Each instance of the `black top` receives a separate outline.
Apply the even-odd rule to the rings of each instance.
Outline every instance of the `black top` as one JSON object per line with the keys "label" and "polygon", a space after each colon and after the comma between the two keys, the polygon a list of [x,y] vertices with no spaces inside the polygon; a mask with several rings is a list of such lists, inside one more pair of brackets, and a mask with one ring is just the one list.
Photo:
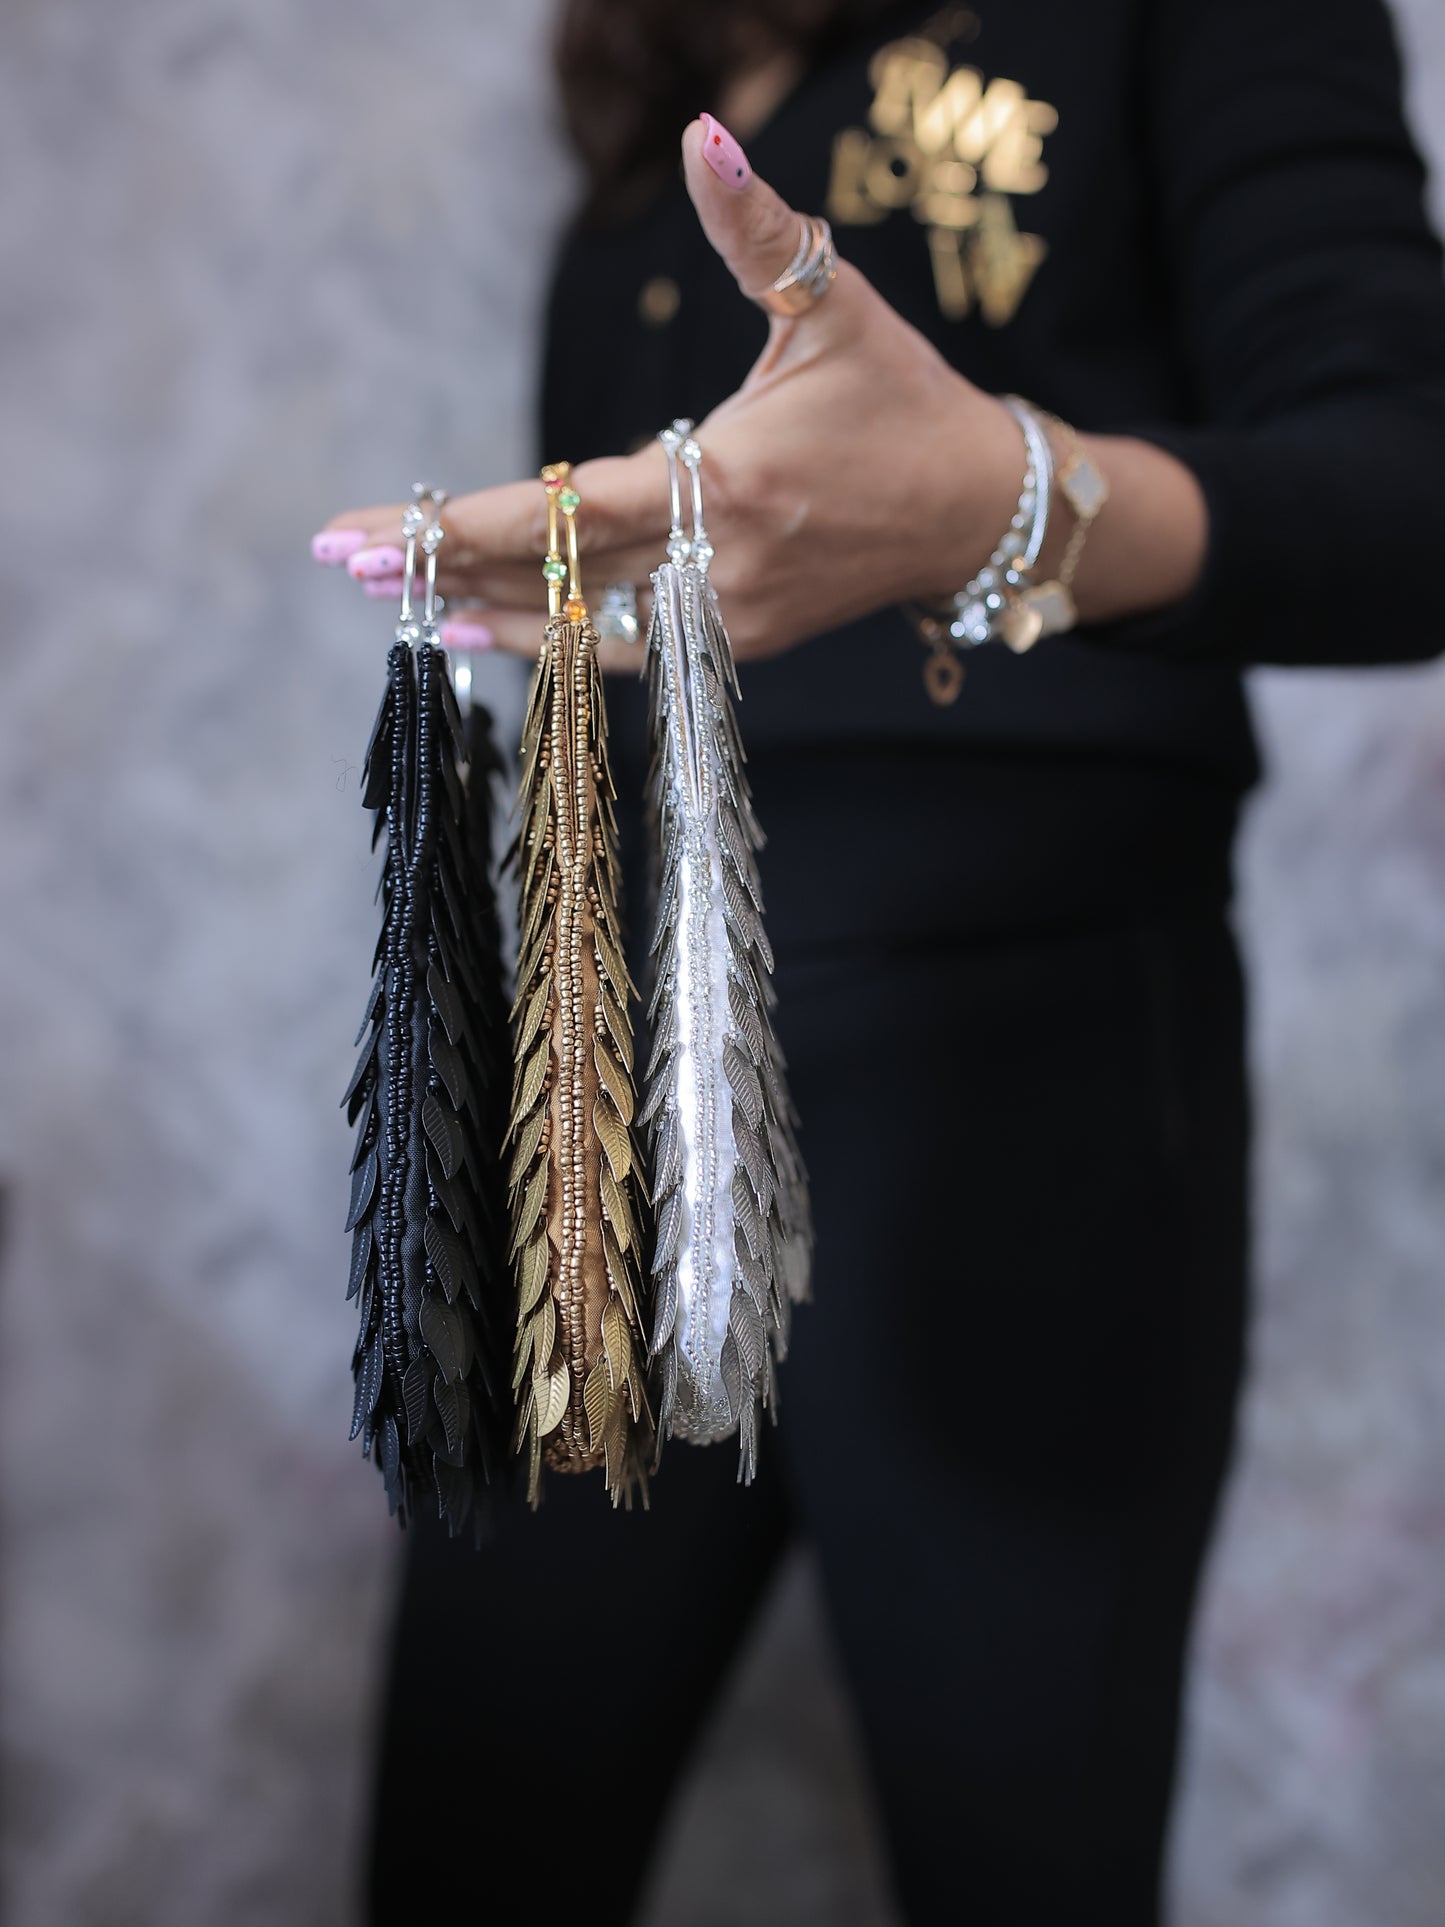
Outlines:
{"label": "black top", "polygon": [[[899,610],[888,609],[743,671],[742,723],[757,783],[798,819],[796,853],[824,832],[888,835],[928,822],[934,858],[992,805],[992,857],[952,857],[942,882],[988,900],[985,922],[1148,899],[1222,871],[1237,801],[1258,767],[1238,670],[1241,663],[1384,663],[1426,658],[1445,641],[1445,280],[1422,202],[1423,166],[1402,119],[1397,51],[1381,0],[982,0],[974,13],[900,4],[872,34],[808,75],[747,149],[757,170],[800,210],[828,212],[839,247],[962,373],[989,391],[1017,391],[1086,429],[1137,433],[1173,450],[1199,474],[1210,510],[1205,579],[1188,600],[1157,614],[1048,639],[1021,658],[996,645],[970,654],[963,696],[941,709],[924,692],[922,647]],[[680,180],[625,226],[574,229],[564,247],[549,312],[543,423],[547,459],[630,450],[678,414],[700,419],[743,380],[767,328],[704,240]],[[893,927],[916,901],[917,876],[877,882],[870,903],[842,914],[793,876],[787,854],[785,921],[807,940]],[[608,685],[622,787],[642,783],[641,692]]]}

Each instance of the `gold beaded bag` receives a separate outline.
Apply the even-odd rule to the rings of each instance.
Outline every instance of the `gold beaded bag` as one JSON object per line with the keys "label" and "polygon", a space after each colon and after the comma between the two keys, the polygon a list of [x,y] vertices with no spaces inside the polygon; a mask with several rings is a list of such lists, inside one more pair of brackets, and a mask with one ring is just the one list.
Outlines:
{"label": "gold beaded bag", "polygon": [[617,885],[616,833],[597,633],[581,594],[576,519],[579,501],[567,463],[542,470],[548,510],[548,615],[522,733],[519,832],[510,855],[520,886],[517,992],[512,1014],[514,1079],[507,1141],[517,1311],[512,1383],[517,1400],[513,1446],[526,1454],[528,1498],[540,1502],[543,1465],[564,1473],[601,1468],[614,1505],[645,1491],[655,1427],[646,1392],[647,1350],[642,1254],[648,1201],[634,1125],[632,986],[624,957]]}

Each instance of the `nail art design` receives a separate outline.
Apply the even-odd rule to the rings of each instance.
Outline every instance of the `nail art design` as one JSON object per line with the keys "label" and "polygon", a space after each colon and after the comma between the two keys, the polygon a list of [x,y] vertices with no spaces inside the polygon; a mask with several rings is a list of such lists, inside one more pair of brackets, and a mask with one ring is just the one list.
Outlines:
{"label": "nail art design", "polygon": [[347,563],[348,573],[355,579],[399,576],[403,570],[406,558],[402,550],[394,546],[386,545],[373,548],[364,548],[352,555]]}
{"label": "nail art design", "polygon": [[739,191],[751,179],[751,169],[745,154],[736,140],[716,118],[708,113],[703,113],[700,118],[704,128],[704,157],[712,171],[729,187]]}
{"label": "nail art design", "polygon": [[328,530],[317,533],[311,540],[311,552],[314,560],[323,565],[338,565],[345,562],[358,551],[365,547],[368,538],[365,532],[360,530]]}

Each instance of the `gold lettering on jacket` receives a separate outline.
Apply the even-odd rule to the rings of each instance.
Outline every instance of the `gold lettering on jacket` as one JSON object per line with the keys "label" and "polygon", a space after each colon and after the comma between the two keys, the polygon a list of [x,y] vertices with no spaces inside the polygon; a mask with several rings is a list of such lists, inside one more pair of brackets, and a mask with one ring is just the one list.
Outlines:
{"label": "gold lettering on jacket", "polygon": [[1049,176],[1041,159],[1043,138],[1057,126],[1057,112],[1050,104],[1030,99],[1018,83],[1004,79],[988,81],[973,67],[950,70],[942,47],[924,38],[907,38],[880,48],[868,72],[874,91],[867,129],[844,129],[835,138],[826,213],[835,225],[872,225],[907,206],[927,229],[939,306],[946,317],[959,320],[976,310],[987,323],[1000,327],[1013,317],[1047,251],[1045,239],[1017,227],[1011,197],[1037,193]]}

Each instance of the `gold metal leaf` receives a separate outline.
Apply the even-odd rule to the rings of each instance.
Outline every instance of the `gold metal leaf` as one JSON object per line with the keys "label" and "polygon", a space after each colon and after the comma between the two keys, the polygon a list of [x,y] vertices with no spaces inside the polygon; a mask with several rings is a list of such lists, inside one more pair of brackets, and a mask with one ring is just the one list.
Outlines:
{"label": "gold metal leaf", "polygon": [[632,1375],[633,1353],[631,1334],[625,1315],[616,1298],[611,1297],[604,1308],[602,1319],[602,1335],[613,1392],[617,1392]]}
{"label": "gold metal leaf", "polygon": [[525,953],[532,946],[542,922],[549,915],[550,907],[546,894],[553,867],[552,852],[544,847],[535,875],[527,882],[527,907],[522,926],[519,950]]}
{"label": "gold metal leaf", "polygon": [[526,1318],[547,1285],[551,1247],[548,1238],[544,1232],[523,1250],[519,1264],[519,1289],[518,1318]]}
{"label": "gold metal leaf", "polygon": [[634,1047],[632,1031],[621,1006],[606,981],[601,979],[599,986],[600,994],[599,1000],[605,1025],[620,1058],[630,1073],[634,1068]]}
{"label": "gold metal leaf", "polygon": [[634,1267],[635,1253],[629,1254],[623,1251],[610,1224],[604,1222],[603,1233],[605,1263],[609,1282],[621,1300],[627,1316],[634,1327],[640,1329],[636,1273]]}
{"label": "gold metal leaf", "polygon": [[603,926],[599,923],[594,933],[600,966],[610,984],[620,997],[635,993],[635,988],[620,950],[614,944]]}
{"label": "gold metal leaf", "polygon": [[514,1047],[515,1055],[522,1056],[528,1052],[541,1026],[547,1010],[551,987],[545,978],[533,992],[518,1032]]}
{"label": "gold metal leaf", "polygon": [[594,1040],[595,1062],[599,1078],[613,1101],[624,1125],[630,1124],[634,1114],[634,1101],[630,1080],[622,1067],[612,1055],[604,1041],[599,1037]]}
{"label": "gold metal leaf", "polygon": [[556,1313],[553,1298],[547,1294],[542,1300],[532,1320],[533,1326],[532,1351],[535,1372],[550,1369],[556,1333]]}
{"label": "gold metal leaf", "polygon": [[509,1175],[509,1188],[514,1190],[523,1179],[538,1149],[548,1115],[546,1107],[539,1106],[523,1128],[518,1139]]}
{"label": "gold metal leaf", "polygon": [[536,1321],[528,1320],[519,1329],[513,1363],[512,1388],[514,1393],[518,1392],[523,1380],[527,1376],[532,1357]]}
{"label": "gold metal leaf", "polygon": [[598,1357],[584,1383],[582,1397],[589,1430],[589,1446],[594,1452],[602,1449],[604,1434],[613,1396],[610,1386],[607,1365],[604,1358]]}
{"label": "gold metal leaf", "polygon": [[509,1256],[514,1257],[527,1242],[539,1220],[546,1204],[549,1169],[547,1160],[542,1160],[537,1166],[529,1182],[518,1213]]}
{"label": "gold metal leaf", "polygon": [[593,1121],[613,1174],[620,1185],[627,1177],[632,1165],[630,1136],[606,1096],[600,1092],[593,1108]]}
{"label": "gold metal leaf", "polygon": [[607,1164],[603,1163],[600,1172],[600,1186],[605,1211],[622,1250],[626,1251],[637,1243],[637,1231],[625,1190],[617,1185]]}
{"label": "gold metal leaf", "polygon": [[536,1418],[535,1429],[539,1437],[548,1435],[557,1427],[566,1411],[570,1396],[570,1377],[566,1363],[560,1363],[545,1377],[534,1373],[533,1386],[536,1403]]}
{"label": "gold metal leaf", "polygon": [[546,1076],[550,1051],[550,1038],[543,1038],[527,1061],[519,1078],[517,1092],[513,1107],[514,1113],[523,1115],[528,1114],[541,1094]]}

